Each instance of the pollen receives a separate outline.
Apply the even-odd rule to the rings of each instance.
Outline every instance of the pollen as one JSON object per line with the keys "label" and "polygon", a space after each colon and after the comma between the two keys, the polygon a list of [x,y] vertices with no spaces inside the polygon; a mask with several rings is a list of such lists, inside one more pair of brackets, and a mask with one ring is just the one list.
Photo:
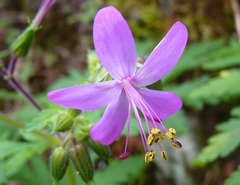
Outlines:
{"label": "pollen", "polygon": [[167,160],[167,155],[165,151],[162,151],[161,154],[161,156],[163,160]]}
{"label": "pollen", "polygon": [[169,140],[173,140],[174,139],[174,135],[169,131],[165,133],[165,135]]}
{"label": "pollen", "polygon": [[165,138],[164,134],[160,133],[161,134],[155,135],[154,140],[155,143],[159,143],[160,142]]}
{"label": "pollen", "polygon": [[169,132],[171,132],[174,136],[176,134],[176,130],[173,128],[169,128]]}
{"label": "pollen", "polygon": [[157,135],[161,133],[161,130],[157,128],[153,128],[151,131],[151,134]]}
{"label": "pollen", "polygon": [[149,134],[147,141],[148,145],[151,146],[155,138],[154,138],[153,134]]}
{"label": "pollen", "polygon": [[153,161],[155,157],[156,153],[154,150],[152,150],[150,151],[145,154],[145,162],[148,163]]}

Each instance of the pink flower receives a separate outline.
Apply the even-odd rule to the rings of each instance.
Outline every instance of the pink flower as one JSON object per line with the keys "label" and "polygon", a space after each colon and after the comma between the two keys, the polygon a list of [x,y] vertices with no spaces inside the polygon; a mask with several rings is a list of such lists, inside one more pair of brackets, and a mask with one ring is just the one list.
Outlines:
{"label": "pink flower", "polygon": [[[102,64],[114,80],[92,84],[78,85],[53,91],[48,94],[49,99],[58,104],[67,107],[89,111],[98,109],[107,106],[102,118],[94,125],[90,128],[90,134],[93,139],[105,145],[111,144],[121,133],[127,121],[128,125],[128,134],[129,136],[130,115],[132,110],[136,118],[146,155],[155,155],[154,151],[150,150],[151,140],[146,135],[142,123],[139,112],[141,112],[144,118],[149,135],[152,135],[155,142],[165,136],[172,139],[175,133],[165,127],[161,121],[176,112],[182,107],[182,101],[174,92],[151,90],[144,87],[156,82],[168,73],[175,65],[179,59],[186,45],[188,34],[186,27],[180,22],[176,22],[172,27],[167,34],[152,52],[140,69],[136,72],[136,49],[133,36],[127,23],[120,13],[113,7],[107,7],[100,10],[95,17],[93,32],[94,43],[96,52]],[[119,157],[123,159],[130,155],[127,151],[128,135],[126,141],[125,152]],[[162,152],[163,159],[165,158],[164,150]],[[175,139],[174,144],[178,146]],[[152,160],[146,160],[147,163]]]}

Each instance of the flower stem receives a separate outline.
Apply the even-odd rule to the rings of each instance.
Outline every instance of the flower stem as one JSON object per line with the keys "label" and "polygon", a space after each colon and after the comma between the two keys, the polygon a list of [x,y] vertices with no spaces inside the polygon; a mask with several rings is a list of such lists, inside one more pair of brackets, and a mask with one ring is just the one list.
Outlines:
{"label": "flower stem", "polygon": [[[32,131],[32,133],[44,139],[50,143],[51,145],[56,146],[54,145],[59,145],[61,142],[61,140],[55,137],[41,131],[40,131],[34,130],[36,131]],[[4,115],[5,114],[0,113],[0,120],[8,124],[20,129],[24,129],[25,127],[25,125]]]}
{"label": "flower stem", "polygon": [[16,63],[18,59],[18,57],[13,54],[11,54],[10,59],[10,61],[8,67],[8,72],[11,74],[15,73],[14,72],[14,68],[15,70]]}
{"label": "flower stem", "polygon": [[40,110],[41,112],[42,108],[38,102],[36,100],[32,94],[19,82],[13,75],[15,67],[18,57],[17,57],[13,55],[12,54],[9,65],[8,70],[2,66],[3,65],[1,61],[1,70],[0,76],[1,74],[15,90],[25,97],[25,99],[29,101],[39,112]]}
{"label": "flower stem", "polygon": [[10,77],[10,79],[8,79],[9,84],[18,92],[24,96],[26,100],[28,100],[39,112],[43,109],[42,108],[40,105],[29,91],[14,77],[12,77],[14,76]]}

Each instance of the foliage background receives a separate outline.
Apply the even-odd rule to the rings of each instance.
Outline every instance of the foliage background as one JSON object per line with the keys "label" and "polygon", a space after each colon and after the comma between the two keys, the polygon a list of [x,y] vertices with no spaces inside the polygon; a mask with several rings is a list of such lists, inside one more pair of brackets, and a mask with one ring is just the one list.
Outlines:
{"label": "foliage background", "polygon": [[[18,63],[16,74],[21,81],[29,87],[30,91],[34,93],[43,106],[49,107],[49,102],[45,97],[48,90],[77,84],[87,78],[85,72],[91,52],[94,48],[92,41],[92,25],[95,14],[102,6],[114,5],[126,18],[135,37],[139,55],[148,55],[169,29],[174,22],[180,19],[189,29],[189,39],[187,48],[179,62],[172,72],[163,79],[165,88],[173,91],[180,95],[184,102],[184,107],[180,112],[164,122],[169,126],[174,126],[180,134],[178,136],[183,145],[183,149],[177,152],[165,146],[170,159],[166,162],[158,160],[152,164],[144,164],[140,138],[138,137],[136,129],[132,129],[135,136],[131,137],[129,147],[134,157],[120,163],[116,158],[122,152],[125,143],[124,136],[111,145],[113,162],[105,167],[100,166],[102,161],[95,156],[95,178],[96,184],[167,184],[171,185],[180,184],[213,185],[217,184],[240,185],[238,178],[240,172],[239,168],[240,120],[240,88],[239,84],[240,70],[240,46],[236,36],[233,13],[230,2],[225,0],[212,1],[162,0],[84,0],[58,0],[46,15],[42,23],[43,27],[37,34],[33,45],[27,56]],[[23,129],[19,130],[0,121],[0,182],[7,184],[14,182],[25,184],[36,184],[36,178],[39,184],[51,184],[51,178],[48,172],[47,162],[51,147],[44,141],[40,142],[30,134],[26,134]],[[0,4],[0,56],[5,62],[9,59],[8,47],[27,25],[26,17],[33,18],[40,3],[40,0],[2,0]],[[47,125],[37,124],[42,119],[35,110],[30,107],[25,100],[15,93],[5,80],[0,79],[0,111],[13,116],[17,120],[26,124],[29,130],[40,129]],[[67,179],[63,179],[62,184],[66,183]],[[98,119],[99,115],[94,118]]]}

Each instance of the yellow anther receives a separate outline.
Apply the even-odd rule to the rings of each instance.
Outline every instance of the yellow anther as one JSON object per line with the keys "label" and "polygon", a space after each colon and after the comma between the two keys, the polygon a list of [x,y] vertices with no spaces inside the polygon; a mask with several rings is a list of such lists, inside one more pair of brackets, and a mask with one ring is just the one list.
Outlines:
{"label": "yellow anther", "polygon": [[149,146],[151,146],[154,140],[154,136],[151,134],[150,133],[148,137],[148,141],[147,141]]}
{"label": "yellow anther", "polygon": [[171,140],[174,139],[174,135],[170,132],[169,131],[165,133],[165,136],[169,139]]}
{"label": "yellow anther", "polygon": [[164,138],[165,137],[164,134],[160,133],[161,134],[155,135],[154,140],[155,143],[161,142]]}
{"label": "yellow anther", "polygon": [[150,150],[152,151],[146,153],[145,156],[145,161],[146,163],[151,162],[154,160],[156,152],[154,150]]}
{"label": "yellow anther", "polygon": [[178,141],[176,140],[172,140],[171,143],[171,145],[175,147],[180,149],[182,146],[182,144]]}
{"label": "yellow anther", "polygon": [[163,160],[167,160],[167,155],[165,151],[162,151],[161,154],[161,156]]}
{"label": "yellow anther", "polygon": [[176,134],[176,130],[173,128],[169,128],[169,132],[171,132],[174,136]]}
{"label": "yellow anther", "polygon": [[151,134],[157,135],[161,133],[161,130],[157,128],[153,128],[151,131]]}

